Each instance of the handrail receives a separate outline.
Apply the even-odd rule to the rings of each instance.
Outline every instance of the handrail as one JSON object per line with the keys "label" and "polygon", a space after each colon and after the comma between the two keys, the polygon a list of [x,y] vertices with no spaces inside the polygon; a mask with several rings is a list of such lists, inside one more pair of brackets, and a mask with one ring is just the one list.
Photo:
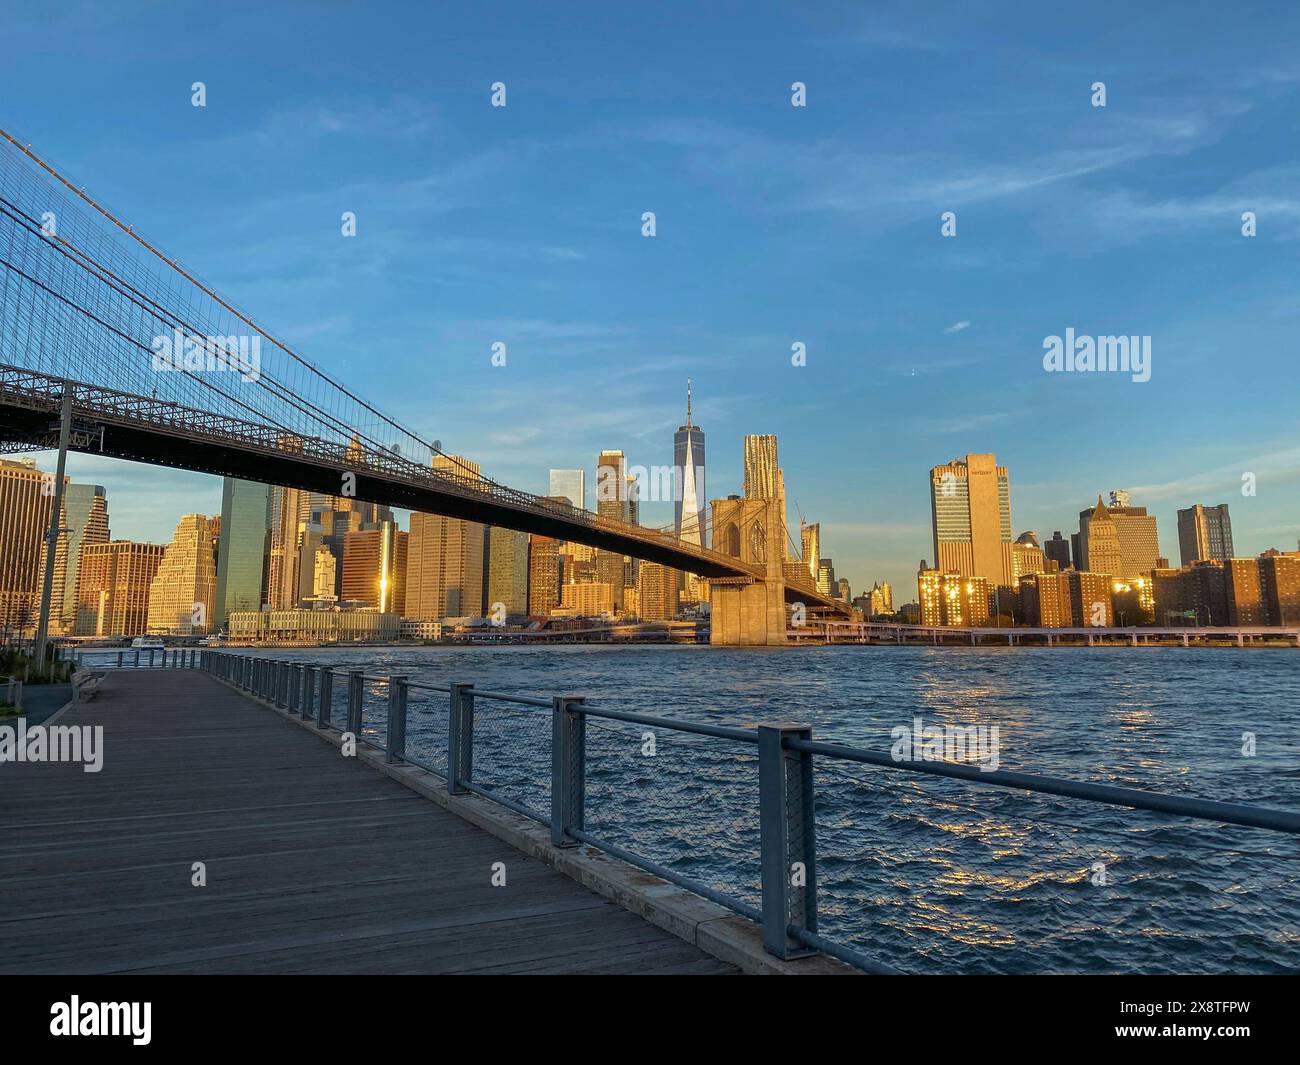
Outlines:
{"label": "handrail", "polygon": [[942,776],[978,783],[1073,798],[1136,809],[1187,816],[1199,819],[1300,834],[1300,814],[1276,809],[1159,793],[1138,789],[1003,770],[987,771],[979,767],[943,761],[897,761],[882,753],[834,744],[789,738],[784,741],[785,748],[881,767]]}
{"label": "handrail", "polygon": [[[409,682],[401,675],[386,676],[292,661],[203,649],[190,656],[200,667],[293,715],[317,719],[317,727],[360,733],[366,681],[383,680],[389,684],[387,736],[382,745],[357,734],[358,741],[387,753],[389,761],[405,761],[443,779],[451,795],[478,795],[547,827],[557,848],[587,844],[762,924],[764,949],[782,958],[797,958],[812,948],[872,973],[895,973],[899,970],[817,930],[816,845],[814,758],[840,760],[994,786],[1300,835],[1300,813],[1019,772],[993,770],[947,761],[897,761],[883,752],[812,740],[808,726],[776,725],[736,728],[604,708],[575,697],[545,698],[484,690],[460,682],[445,686]],[[761,907],[756,907],[587,830],[584,819],[586,764],[585,720],[605,719],[757,746],[761,883]],[[549,710],[551,719],[549,815],[473,779],[474,715],[479,700],[498,701]],[[407,688],[449,693],[446,774],[405,750]],[[348,681],[347,722],[336,724],[328,707],[334,678]],[[803,885],[792,887],[790,871],[800,865],[807,871]]]}

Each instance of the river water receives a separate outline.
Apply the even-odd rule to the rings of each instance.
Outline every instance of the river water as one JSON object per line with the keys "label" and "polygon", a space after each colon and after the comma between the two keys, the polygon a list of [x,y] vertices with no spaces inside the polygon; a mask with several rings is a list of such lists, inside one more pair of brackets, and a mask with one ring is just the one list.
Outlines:
{"label": "river water", "polygon": [[[997,726],[1000,768],[1300,811],[1300,652],[1289,649],[812,647],[753,651],[689,646],[504,646],[295,650],[259,652],[379,674],[404,674],[414,684],[472,683],[482,690],[539,696],[580,695],[601,707],[735,726],[780,722],[808,723],[815,738],[889,752],[897,726]],[[1300,972],[1300,840],[1285,834],[1207,823],[818,758],[816,812],[821,931],[912,973]],[[751,747],[589,718],[586,822],[589,831],[753,904],[758,900],[757,770]],[[474,780],[532,808],[549,813],[549,713],[484,699],[476,701]],[[445,772],[447,695],[412,689],[407,749]],[[367,686],[366,734],[383,743],[385,685]],[[346,704],[340,683],[334,701],[336,721]]]}

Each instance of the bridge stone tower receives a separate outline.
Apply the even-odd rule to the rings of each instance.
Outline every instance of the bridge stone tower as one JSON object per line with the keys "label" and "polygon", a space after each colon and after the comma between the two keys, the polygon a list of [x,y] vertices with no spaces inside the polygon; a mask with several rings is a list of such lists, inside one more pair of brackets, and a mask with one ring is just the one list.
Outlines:
{"label": "bridge stone tower", "polygon": [[782,544],[785,533],[777,499],[746,499],[732,498],[711,501],[713,549],[762,568],[763,577],[713,578],[709,580],[711,596],[711,644],[723,646],[785,645],[787,622]]}

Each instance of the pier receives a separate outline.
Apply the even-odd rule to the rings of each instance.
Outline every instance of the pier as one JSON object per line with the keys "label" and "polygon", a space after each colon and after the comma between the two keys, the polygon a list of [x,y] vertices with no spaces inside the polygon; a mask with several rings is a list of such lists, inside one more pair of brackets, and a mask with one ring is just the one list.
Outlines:
{"label": "pier", "polygon": [[[737,969],[602,896],[361,762],[340,757],[337,750],[204,673],[192,669],[112,670],[95,700],[65,709],[57,725],[103,725],[104,765],[96,774],[75,763],[0,764],[0,805],[6,830],[0,844],[0,973],[727,973]],[[506,885],[492,886],[493,864],[503,863]],[[195,862],[203,862],[206,886],[195,886]]]}

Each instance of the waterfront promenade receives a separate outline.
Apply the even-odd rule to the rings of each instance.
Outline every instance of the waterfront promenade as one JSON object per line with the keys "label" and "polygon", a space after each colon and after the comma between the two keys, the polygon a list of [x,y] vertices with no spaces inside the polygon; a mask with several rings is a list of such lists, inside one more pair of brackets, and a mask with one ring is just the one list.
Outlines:
{"label": "waterfront promenade", "polygon": [[[79,763],[0,765],[0,973],[729,973],[735,969],[425,798],[198,670],[110,671],[95,701],[65,710],[57,725],[103,725],[103,769],[87,774]],[[493,863],[503,863],[507,886],[492,886]],[[193,886],[195,862],[205,863],[206,886]]]}

